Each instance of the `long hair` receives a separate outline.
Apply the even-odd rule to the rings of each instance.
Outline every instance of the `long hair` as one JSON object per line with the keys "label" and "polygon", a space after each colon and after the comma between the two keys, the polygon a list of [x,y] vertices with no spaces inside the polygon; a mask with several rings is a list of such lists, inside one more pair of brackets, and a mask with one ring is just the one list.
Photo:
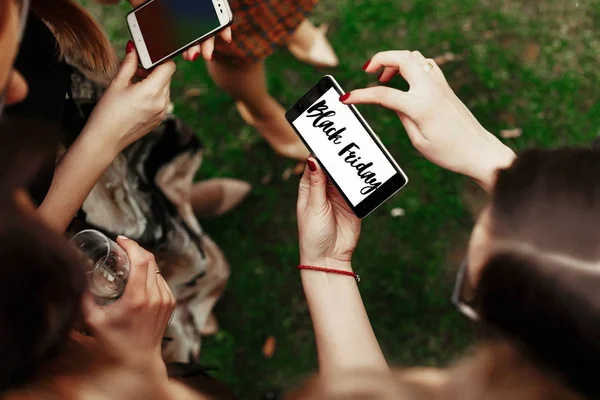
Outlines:
{"label": "long hair", "polygon": [[523,153],[510,168],[500,171],[491,201],[491,238],[496,244],[503,243],[492,255],[484,267],[476,292],[476,299],[483,324],[495,332],[512,339],[517,345],[550,374],[559,376],[566,384],[583,395],[593,398],[600,398],[600,387],[595,366],[600,356],[600,233],[598,223],[600,212],[600,151],[588,149],[561,149],[557,150],[534,150]]}
{"label": "long hair", "polygon": [[81,6],[72,0],[32,0],[32,9],[52,30],[59,44],[59,54],[84,72],[93,80],[107,82],[115,76],[118,68],[118,59],[114,49],[102,28],[92,15]]}
{"label": "long hair", "polygon": [[14,132],[10,117],[4,116],[0,124],[0,333],[0,346],[2,353],[0,360],[0,393],[31,381],[52,358],[60,354],[66,343],[69,331],[80,317],[81,299],[86,286],[84,274],[79,257],[63,237],[53,232],[15,201],[16,190],[27,186],[44,159],[46,152],[52,149],[52,135],[35,122],[14,124],[24,131]]}

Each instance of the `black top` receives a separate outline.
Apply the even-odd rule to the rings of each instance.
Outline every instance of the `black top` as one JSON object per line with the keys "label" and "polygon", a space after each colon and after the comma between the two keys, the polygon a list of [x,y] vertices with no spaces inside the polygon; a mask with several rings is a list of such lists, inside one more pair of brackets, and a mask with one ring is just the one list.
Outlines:
{"label": "black top", "polygon": [[[62,125],[66,94],[68,92],[71,68],[65,61],[59,59],[58,43],[49,28],[35,14],[30,13],[23,39],[14,67],[22,74],[28,83],[29,92],[25,101],[16,105],[7,107],[5,112],[10,115],[14,115],[32,119],[42,120],[49,133],[59,131],[58,126]],[[55,167],[56,153],[50,154],[34,183],[30,188],[31,195],[38,204],[44,199],[51,185]],[[60,138],[58,136],[55,148],[57,149]]]}

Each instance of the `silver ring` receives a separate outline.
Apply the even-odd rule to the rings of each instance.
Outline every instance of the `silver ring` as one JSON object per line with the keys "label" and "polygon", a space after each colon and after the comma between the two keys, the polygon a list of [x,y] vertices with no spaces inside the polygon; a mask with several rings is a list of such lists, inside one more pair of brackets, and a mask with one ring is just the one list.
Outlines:
{"label": "silver ring", "polygon": [[434,65],[430,62],[429,62],[423,67],[425,71],[426,72],[430,72],[434,67]]}

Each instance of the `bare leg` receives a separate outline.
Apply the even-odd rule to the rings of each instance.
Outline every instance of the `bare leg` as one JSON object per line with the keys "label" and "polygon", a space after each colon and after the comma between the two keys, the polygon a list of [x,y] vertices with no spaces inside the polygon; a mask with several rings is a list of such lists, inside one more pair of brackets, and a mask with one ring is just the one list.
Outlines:
{"label": "bare leg", "polygon": [[320,67],[337,67],[339,64],[339,60],[325,35],[327,31],[328,27],[324,24],[319,27],[315,27],[311,22],[305,19],[294,33],[289,39],[288,44],[288,50],[300,61],[312,65]]}
{"label": "bare leg", "polygon": [[278,154],[290,158],[301,160],[307,159],[309,153],[286,120],[284,108],[268,93],[265,78],[264,66],[262,62],[242,68],[233,67],[214,60],[208,63],[208,70],[217,86],[229,93],[238,103],[238,108],[246,122],[255,127],[262,136]]}

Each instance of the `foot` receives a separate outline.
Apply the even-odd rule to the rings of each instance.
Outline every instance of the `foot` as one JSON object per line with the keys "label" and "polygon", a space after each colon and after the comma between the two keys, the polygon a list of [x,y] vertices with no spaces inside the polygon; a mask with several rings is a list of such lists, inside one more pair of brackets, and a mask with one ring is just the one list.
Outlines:
{"label": "foot", "polygon": [[273,106],[277,108],[272,114],[274,118],[262,119],[256,118],[250,111],[242,101],[237,101],[236,106],[240,115],[248,125],[254,127],[276,152],[283,157],[299,160],[305,160],[310,154],[302,142],[293,130],[285,118],[285,110],[278,104]]}
{"label": "foot", "polygon": [[318,67],[336,67],[340,64],[338,58],[325,35],[329,27],[325,23],[319,27],[315,27],[310,21],[304,20],[292,36],[288,44],[288,50],[300,61]]}
{"label": "foot", "polygon": [[191,191],[191,203],[195,214],[202,217],[209,217],[222,215],[238,206],[248,195],[252,188],[250,184],[239,180],[223,178],[218,178],[200,182],[193,185]]}

